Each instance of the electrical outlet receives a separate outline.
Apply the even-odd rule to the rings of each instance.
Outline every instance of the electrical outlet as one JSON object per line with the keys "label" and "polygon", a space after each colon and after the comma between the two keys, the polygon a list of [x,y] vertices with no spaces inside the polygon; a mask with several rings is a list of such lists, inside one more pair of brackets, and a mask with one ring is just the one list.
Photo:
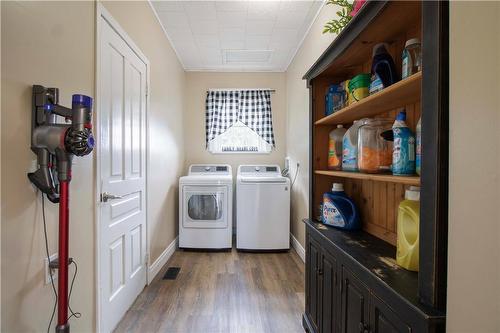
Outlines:
{"label": "electrical outlet", "polygon": [[[44,257],[45,280],[45,284],[50,284],[51,282],[51,274],[52,276],[52,280],[55,281],[57,280],[57,275],[58,277],[57,271],[59,271],[55,268],[52,268],[52,270],[49,266],[49,262],[46,257],[45,259]],[[58,259],[58,253],[54,253],[56,254],[53,254],[49,257],[51,262],[52,261]]]}
{"label": "electrical outlet", "polygon": [[290,161],[291,161],[290,157],[285,157],[285,163],[284,168],[290,170]]}

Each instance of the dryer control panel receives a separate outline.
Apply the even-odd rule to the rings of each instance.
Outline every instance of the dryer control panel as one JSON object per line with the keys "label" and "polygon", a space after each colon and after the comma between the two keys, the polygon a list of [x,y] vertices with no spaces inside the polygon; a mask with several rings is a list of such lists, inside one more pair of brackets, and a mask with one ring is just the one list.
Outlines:
{"label": "dryer control panel", "polygon": [[189,174],[216,174],[221,175],[231,174],[231,167],[228,165],[191,165],[190,168]]}

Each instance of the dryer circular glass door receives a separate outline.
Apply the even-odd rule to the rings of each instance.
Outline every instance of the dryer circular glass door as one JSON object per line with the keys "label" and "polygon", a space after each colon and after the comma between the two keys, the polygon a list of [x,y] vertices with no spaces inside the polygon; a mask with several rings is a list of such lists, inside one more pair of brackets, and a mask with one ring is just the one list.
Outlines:
{"label": "dryer circular glass door", "polygon": [[182,211],[183,217],[183,227],[188,228],[226,228],[228,224],[227,221],[228,201],[227,194],[227,187],[223,186],[185,186],[182,188],[183,192],[183,207]]}

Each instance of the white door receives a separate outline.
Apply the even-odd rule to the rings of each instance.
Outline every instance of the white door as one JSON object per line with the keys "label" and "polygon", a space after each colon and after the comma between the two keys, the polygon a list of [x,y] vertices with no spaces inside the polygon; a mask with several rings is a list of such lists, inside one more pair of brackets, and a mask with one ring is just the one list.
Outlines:
{"label": "white door", "polygon": [[101,196],[99,226],[99,273],[100,303],[100,328],[103,333],[113,330],[146,284],[146,182],[146,95],[147,69],[146,65],[125,41],[102,16],[100,21],[99,87],[98,111],[99,121],[99,145]]}

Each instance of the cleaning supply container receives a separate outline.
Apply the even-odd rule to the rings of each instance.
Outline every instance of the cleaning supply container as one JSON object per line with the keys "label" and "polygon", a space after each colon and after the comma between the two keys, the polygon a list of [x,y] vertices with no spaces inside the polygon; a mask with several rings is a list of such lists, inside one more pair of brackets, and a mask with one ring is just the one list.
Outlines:
{"label": "cleaning supply container", "polygon": [[392,128],[394,140],[393,147],[392,170],[394,175],[411,175],[415,174],[415,136],[406,124],[406,112],[404,111],[399,112]]}
{"label": "cleaning supply container", "polygon": [[393,59],[387,50],[387,43],[379,43],[374,46],[372,53],[371,80],[369,87],[369,94],[372,94],[385,88],[400,80],[396,69]]}
{"label": "cleaning supply container", "polygon": [[360,172],[371,173],[379,173],[390,172],[392,161],[392,142],[385,139],[381,136],[381,134],[391,129],[392,121],[389,119],[368,119],[359,127],[358,134],[358,168]]}
{"label": "cleaning supply container", "polygon": [[419,118],[419,120],[416,126],[416,172],[419,176],[421,172],[421,157],[422,153],[421,136],[421,118]]}
{"label": "cleaning supply container", "polygon": [[418,271],[419,265],[419,237],[420,193],[419,187],[409,186],[411,187],[405,191],[405,199],[400,204],[398,208],[397,227],[397,248],[396,261],[399,266],[411,271]]}
{"label": "cleaning supply container", "polygon": [[352,78],[349,82],[349,97],[350,99],[349,104],[354,103],[368,96],[369,96],[370,74],[359,74]]}
{"label": "cleaning supply container", "polygon": [[348,129],[343,138],[342,163],[342,171],[358,171],[358,165],[357,161],[358,151],[358,132],[359,128],[367,118],[362,118],[364,119],[354,121],[352,126]]}
{"label": "cleaning supply container", "polygon": [[421,47],[420,40],[417,38],[407,40],[402,55],[402,79],[403,79],[411,75],[416,73],[421,70],[421,63],[422,65],[421,56]]}
{"label": "cleaning supply container", "polygon": [[341,125],[337,125],[337,128],[329,133],[329,139],[328,162],[328,169],[333,170],[342,170],[342,152],[343,138],[347,130]]}
{"label": "cleaning supply container", "polygon": [[328,192],[323,195],[323,209],[322,222],[327,225],[333,226],[345,230],[356,230],[360,228],[360,223],[358,210],[353,200],[346,195],[343,188],[343,184],[339,183],[334,183],[332,187],[332,191]]}
{"label": "cleaning supply container", "polygon": [[343,107],[344,103],[345,94],[343,86],[339,84],[331,84],[325,97],[325,117],[339,110]]}

